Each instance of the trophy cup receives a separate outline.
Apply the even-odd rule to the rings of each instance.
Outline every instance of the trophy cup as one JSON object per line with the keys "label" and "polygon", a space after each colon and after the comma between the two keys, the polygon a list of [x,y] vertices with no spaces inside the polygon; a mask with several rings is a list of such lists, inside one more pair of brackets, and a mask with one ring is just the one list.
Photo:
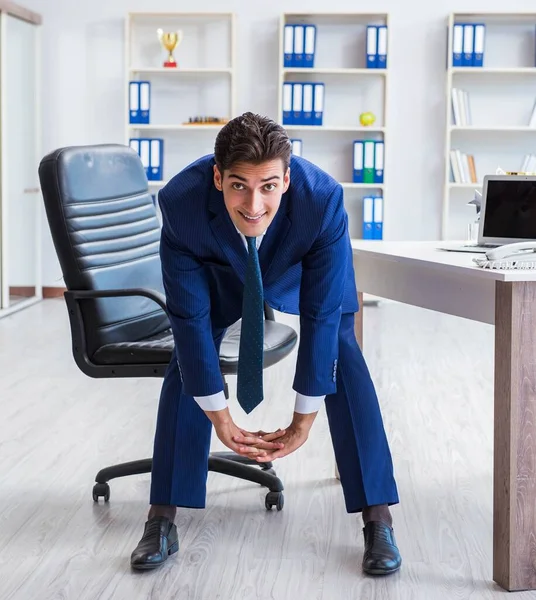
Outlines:
{"label": "trophy cup", "polygon": [[157,32],[160,42],[164,48],[168,51],[168,59],[163,64],[164,67],[169,68],[177,68],[177,63],[173,55],[173,50],[181,43],[183,36],[182,31],[178,31],[169,33],[165,33],[162,29],[158,29]]}

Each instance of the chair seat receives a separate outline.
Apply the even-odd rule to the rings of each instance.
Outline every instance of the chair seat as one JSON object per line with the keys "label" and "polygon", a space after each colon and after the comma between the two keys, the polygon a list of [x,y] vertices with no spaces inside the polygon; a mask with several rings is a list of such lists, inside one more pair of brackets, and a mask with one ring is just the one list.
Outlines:
{"label": "chair seat", "polygon": [[[97,350],[92,358],[94,362],[101,365],[166,364],[170,361],[174,345],[173,332],[169,329],[156,335],[134,342],[128,342],[112,343],[104,345]],[[264,368],[268,367],[278,362],[291,352],[297,342],[297,335],[294,329],[286,325],[273,321],[266,320],[264,324]],[[237,374],[241,321],[238,321],[228,328],[221,344],[220,353],[220,366],[222,374]]]}

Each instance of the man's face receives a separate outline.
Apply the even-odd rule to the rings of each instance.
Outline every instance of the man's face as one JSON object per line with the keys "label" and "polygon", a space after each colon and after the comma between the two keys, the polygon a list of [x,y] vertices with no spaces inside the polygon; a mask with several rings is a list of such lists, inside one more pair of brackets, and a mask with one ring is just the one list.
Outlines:
{"label": "man's face", "polygon": [[275,216],[280,205],[282,194],[287,191],[290,181],[290,168],[285,173],[282,159],[275,159],[258,164],[246,163],[238,163],[228,170],[224,171],[223,176],[214,165],[214,184],[218,190],[222,191],[226,208],[233,222],[240,232],[246,236],[255,237],[265,232]]}

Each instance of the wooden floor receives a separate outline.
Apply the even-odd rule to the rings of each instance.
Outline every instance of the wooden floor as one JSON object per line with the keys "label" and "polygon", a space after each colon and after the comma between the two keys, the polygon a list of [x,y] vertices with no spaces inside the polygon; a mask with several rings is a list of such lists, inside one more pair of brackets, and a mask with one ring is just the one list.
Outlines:
{"label": "wooden floor", "polygon": [[[392,303],[365,308],[365,355],[377,386],[395,464],[402,504],[393,508],[396,534],[403,558],[402,571],[387,578],[367,578],[361,572],[363,542],[359,517],[345,513],[341,488],[336,478],[325,412],[321,411],[306,445],[275,465],[286,485],[284,511],[265,511],[263,488],[216,474],[209,474],[207,510],[182,510],[177,518],[181,549],[160,571],[140,574],[131,572],[128,559],[143,531],[149,492],[149,475],[112,481],[110,504],[93,504],[91,492],[95,472],[106,465],[150,456],[161,380],[92,380],[79,373],[71,357],[67,314],[62,300],[48,300],[0,321],[0,600],[170,599],[191,600],[315,600],[433,600],[511,598],[536,598],[533,592],[507,594],[492,582],[492,433],[493,329],[483,325]],[[234,400],[230,408],[241,426],[274,428],[286,426],[295,400],[291,388],[295,357],[265,372],[267,400],[255,416],[242,417]],[[296,324],[295,317],[284,317],[285,322]],[[216,438],[213,449],[222,449]]]}

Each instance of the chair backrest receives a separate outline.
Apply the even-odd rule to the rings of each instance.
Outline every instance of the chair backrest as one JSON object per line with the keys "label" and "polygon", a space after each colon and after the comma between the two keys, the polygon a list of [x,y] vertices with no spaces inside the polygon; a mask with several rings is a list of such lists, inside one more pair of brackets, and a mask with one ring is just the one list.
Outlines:
{"label": "chair backrest", "polygon": [[[91,290],[141,288],[149,288],[163,293],[163,288],[159,253],[160,225],[153,200],[149,192],[145,171],[137,153],[129,147],[115,144],[60,148],[42,158],[39,168],[40,181],[48,223],[67,289],[72,290]],[[170,327],[166,313],[151,300],[139,296],[81,301],[88,355],[106,343],[135,341],[158,333]]]}

